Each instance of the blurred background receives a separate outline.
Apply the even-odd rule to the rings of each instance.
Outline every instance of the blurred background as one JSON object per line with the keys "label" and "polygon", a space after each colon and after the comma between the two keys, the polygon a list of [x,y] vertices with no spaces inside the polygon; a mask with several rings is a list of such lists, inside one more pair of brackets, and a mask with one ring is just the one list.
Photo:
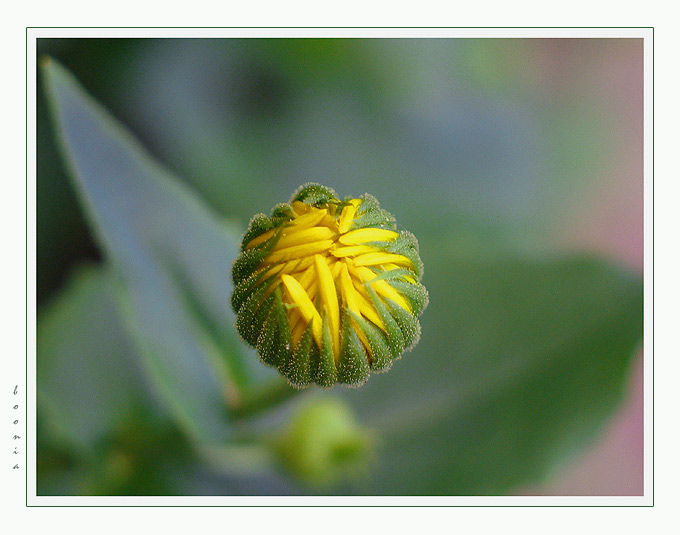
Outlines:
{"label": "blurred background", "polygon": [[[571,253],[591,253],[640,278],[643,264],[643,162],[642,158],[643,42],[631,39],[39,39],[38,53],[56,58],[165,165],[175,172],[220,216],[243,230],[251,216],[286,200],[302,182],[317,181],[332,187],[342,196],[370,192],[419,238],[432,305],[423,316],[423,341],[386,375],[372,378],[360,391],[342,391],[342,399],[358,398],[357,419],[370,425],[373,409],[359,406],[366,389],[391,396],[387,381],[426,381],[405,364],[440,350],[441,324],[435,289],[456,286],[456,279],[447,279],[433,251],[456,257],[488,258],[506,254],[543,259]],[[306,492],[280,474],[267,478],[218,474],[186,455],[183,436],[164,419],[162,404],[152,400],[160,415],[145,426],[107,434],[87,456],[74,445],[100,435],[94,427],[89,438],[51,430],[50,421],[60,416],[43,401],[39,410],[39,493],[99,493],[294,494]],[[504,493],[531,495],[640,495],[643,489],[642,352],[625,369],[623,393],[615,411],[582,446],[564,454],[539,476],[513,479],[503,489]],[[58,323],[56,310],[69,300],[69,284],[104,258],[90,231],[58,154],[43,90],[38,90],[37,279],[39,321]],[[172,465],[181,474],[160,482],[150,459]],[[125,360],[134,352],[120,336],[110,333],[110,343]],[[136,375],[132,361],[115,380],[123,382]],[[69,373],[55,365],[51,374],[67,385]],[[79,300],[100,299],[94,288],[80,293]],[[485,493],[485,487],[465,488],[460,492]],[[463,372],[470,364],[463,356],[457,364]],[[85,349],[73,343],[69,348],[75,356]],[[109,487],[96,487],[94,480],[109,480]],[[119,395],[106,403],[127,404]],[[77,366],[90,367],[81,353]],[[150,447],[150,436],[165,445]],[[155,397],[145,386],[142,397]],[[436,485],[423,490],[436,493]]]}

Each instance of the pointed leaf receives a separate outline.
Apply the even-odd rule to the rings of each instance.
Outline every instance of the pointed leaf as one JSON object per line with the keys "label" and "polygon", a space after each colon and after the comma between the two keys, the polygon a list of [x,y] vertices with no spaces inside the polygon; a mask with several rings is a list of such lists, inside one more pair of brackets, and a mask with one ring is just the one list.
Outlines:
{"label": "pointed leaf", "polygon": [[178,180],[156,163],[125,129],[85,92],[71,75],[54,61],[48,60],[43,70],[47,80],[48,93],[65,157],[78,192],[98,238],[118,275],[121,300],[129,326],[140,349],[146,369],[186,430],[196,438],[206,441],[220,441],[226,437],[225,400],[235,394],[234,385],[244,379],[238,358],[238,344],[232,332],[233,317],[229,304],[230,290],[229,269],[237,251],[238,239],[233,231],[218,222]]}

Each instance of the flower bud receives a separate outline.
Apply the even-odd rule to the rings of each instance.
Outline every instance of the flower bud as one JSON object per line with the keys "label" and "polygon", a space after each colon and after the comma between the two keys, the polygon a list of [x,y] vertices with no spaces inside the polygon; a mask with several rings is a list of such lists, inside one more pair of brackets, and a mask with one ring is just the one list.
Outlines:
{"label": "flower bud", "polygon": [[357,425],[348,407],[339,399],[317,399],[310,403],[304,404],[292,418],[275,443],[279,458],[284,468],[298,478],[310,485],[319,486],[332,484],[367,475],[375,441],[372,433]]}
{"label": "flower bud", "polygon": [[278,204],[269,216],[262,214],[254,216],[243,238],[241,251],[234,263],[232,271],[234,286],[231,305],[237,315],[236,328],[245,341],[256,348],[262,361],[277,368],[295,387],[302,388],[314,383],[324,387],[333,386],[336,382],[357,386],[365,382],[372,371],[386,371],[402,353],[415,345],[420,335],[419,316],[427,305],[428,294],[421,282],[423,268],[415,236],[405,230],[397,230],[394,217],[380,207],[378,201],[370,195],[340,200],[332,189],[311,183],[301,187],[288,204]]}

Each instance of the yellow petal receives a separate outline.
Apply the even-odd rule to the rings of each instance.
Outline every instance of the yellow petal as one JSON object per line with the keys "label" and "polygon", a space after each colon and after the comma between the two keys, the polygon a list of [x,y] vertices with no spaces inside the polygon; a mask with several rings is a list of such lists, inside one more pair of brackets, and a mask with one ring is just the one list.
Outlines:
{"label": "yellow petal", "polygon": [[346,233],[350,228],[354,220],[354,217],[357,209],[357,205],[353,204],[344,207],[341,213],[340,217],[338,221],[338,231],[342,234]]}
{"label": "yellow petal", "polygon": [[308,291],[315,279],[315,271],[312,269],[308,269],[297,273],[293,275],[300,283],[303,288]]}
{"label": "yellow petal", "polygon": [[294,219],[286,228],[286,232],[299,231],[316,226],[327,214],[327,209],[317,209],[313,207],[309,207],[312,209],[309,212]]}
{"label": "yellow petal", "polygon": [[294,232],[284,233],[274,247],[274,251],[282,249],[287,247],[324,240],[331,239],[334,235],[332,230],[326,227],[312,227],[301,230],[297,230]]}
{"label": "yellow petal", "polygon": [[336,219],[330,215],[326,215],[318,224],[324,226],[325,226],[331,229],[335,232],[337,232],[338,227]]}
{"label": "yellow petal", "polygon": [[322,252],[328,251],[333,244],[333,240],[322,240],[309,243],[305,243],[300,245],[296,245],[275,251],[274,251],[264,260],[268,263],[271,264],[284,261],[288,261],[305,256],[311,255]]}
{"label": "yellow petal", "polygon": [[398,305],[409,312],[411,312],[411,307],[407,300],[398,292],[384,280],[379,280],[369,284],[373,287],[376,293],[392,300]]}
{"label": "yellow petal", "polygon": [[[336,261],[328,264],[331,269],[331,272],[334,280],[338,280],[340,276],[341,269],[344,262]],[[332,259],[328,256],[328,260]]]}
{"label": "yellow petal", "polygon": [[356,296],[360,311],[361,315],[365,317],[372,322],[377,326],[384,331],[386,331],[384,324],[382,320],[378,314],[375,308],[371,302],[359,292],[356,292],[355,296]]}
{"label": "yellow petal", "polygon": [[371,252],[378,251],[375,247],[364,245],[357,245],[353,246],[339,247],[330,251],[332,255],[338,258],[342,258],[348,256],[355,256]]}
{"label": "yellow petal", "polygon": [[296,304],[300,313],[307,323],[312,322],[312,334],[320,348],[322,341],[322,319],[309,297],[298,281],[289,275],[283,274],[281,279],[292,302]]}
{"label": "yellow petal", "polygon": [[304,271],[310,268],[313,264],[313,257],[301,257],[303,258],[295,259],[275,267],[274,269],[280,266],[280,273],[291,274]]}
{"label": "yellow petal", "polygon": [[361,228],[346,233],[339,237],[339,242],[345,245],[361,245],[369,242],[382,241],[389,241],[393,240],[399,236],[397,232],[384,229],[366,228]]}
{"label": "yellow petal", "polygon": [[315,255],[315,264],[319,287],[319,291],[323,305],[327,312],[333,345],[334,354],[337,360],[339,356],[339,334],[340,330],[339,319],[339,307],[337,297],[337,293],[331,271],[322,255]]}
{"label": "yellow petal", "polygon": [[[297,307],[293,307],[287,310],[287,315],[291,332],[297,324],[304,321],[300,312]],[[286,304],[288,296],[284,296],[283,299],[284,305]]]}
{"label": "yellow petal", "polygon": [[307,327],[308,323],[307,324],[301,316],[300,316],[294,325],[291,330],[292,335],[291,335],[294,347],[297,347],[304,332]]}
{"label": "yellow petal", "polygon": [[354,258],[354,262],[356,266],[362,266],[377,265],[389,263],[400,264],[402,265],[413,266],[412,262],[405,256],[391,253],[377,252],[367,253]]}
{"label": "yellow petal", "polygon": [[341,294],[345,304],[355,315],[360,315],[360,311],[357,293],[352,283],[347,266],[343,261],[341,268],[339,282],[340,280]]}
{"label": "yellow petal", "polygon": [[315,209],[315,208],[300,201],[295,201],[291,204],[294,211],[298,216],[306,214],[310,212]]}
{"label": "yellow petal", "polygon": [[[383,323],[376,310],[369,298],[366,290],[363,286],[360,274],[355,266],[354,266],[350,260],[347,264],[348,273],[352,275],[350,278],[354,292],[352,298],[359,308],[360,313],[379,327],[384,331],[385,331],[384,323]],[[352,277],[359,280],[356,282],[352,281]]]}
{"label": "yellow petal", "polygon": [[[342,298],[345,305],[351,312],[358,316],[361,316],[361,312],[359,304],[359,297],[355,289],[348,271],[347,265],[343,262],[341,268],[339,278]],[[354,320],[351,320],[354,329],[369,355],[371,357],[371,348],[367,338],[363,331]]]}
{"label": "yellow petal", "polygon": [[[307,292],[308,295],[310,299],[315,304],[315,300],[318,293],[319,287],[318,279],[315,277]],[[317,308],[318,310],[318,305]]]}
{"label": "yellow petal", "polygon": [[256,237],[249,241],[245,248],[246,249],[250,249],[266,241],[272,237],[277,229],[272,229],[265,232]]}
{"label": "yellow petal", "polygon": [[348,257],[344,259],[347,265],[350,275],[357,281],[355,284],[356,289],[368,299],[368,293],[363,286],[364,281],[361,274],[351,258]]}
{"label": "yellow petal", "polygon": [[372,280],[376,278],[376,274],[366,267],[361,266],[356,268],[359,277],[365,284],[369,284],[376,292],[377,294],[390,299],[409,312],[411,312],[411,308],[408,302],[405,298],[384,280]]}

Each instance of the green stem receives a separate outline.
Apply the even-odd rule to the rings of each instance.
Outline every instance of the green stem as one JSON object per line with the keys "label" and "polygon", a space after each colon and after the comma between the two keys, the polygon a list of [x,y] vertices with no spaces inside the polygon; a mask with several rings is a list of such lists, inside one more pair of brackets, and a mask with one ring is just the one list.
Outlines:
{"label": "green stem", "polygon": [[301,391],[292,387],[283,379],[277,378],[268,384],[243,391],[237,405],[233,406],[230,412],[233,419],[243,419],[254,415],[271,407],[275,406],[299,393]]}
{"label": "green stem", "polygon": [[254,475],[268,473],[275,465],[277,457],[266,442],[254,440],[237,443],[231,443],[216,447],[200,447],[198,451],[203,457],[222,472],[234,475]]}

